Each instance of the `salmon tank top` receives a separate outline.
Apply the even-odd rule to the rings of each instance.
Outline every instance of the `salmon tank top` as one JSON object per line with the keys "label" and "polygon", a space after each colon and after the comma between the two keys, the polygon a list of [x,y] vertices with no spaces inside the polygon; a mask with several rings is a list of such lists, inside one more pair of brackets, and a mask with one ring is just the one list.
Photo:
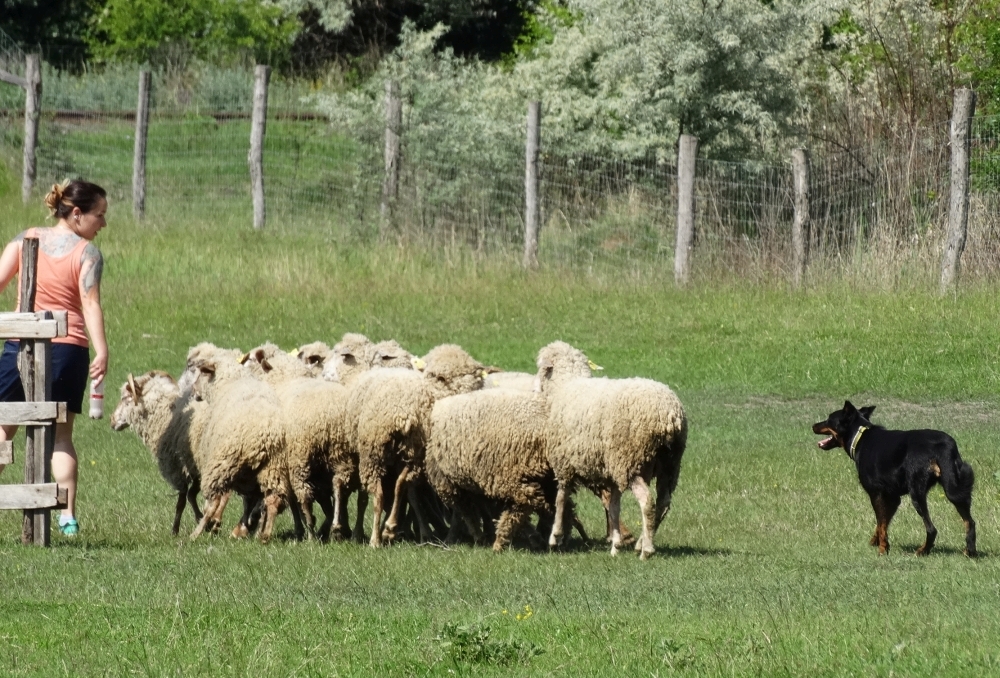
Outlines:
{"label": "salmon tank top", "polygon": [[[85,330],[79,282],[83,251],[90,242],[82,237],[69,253],[59,257],[48,256],[39,246],[38,252],[36,292],[34,311],[52,311],[63,310],[67,312],[68,333],[66,337],[59,337],[52,339],[52,343],[62,343],[88,347],[89,343]],[[35,228],[31,228],[25,233],[25,237],[37,237]],[[21,276],[19,267],[18,276],[19,300],[20,296]],[[19,301],[17,311],[21,310]],[[17,265],[20,267],[20,256]]]}

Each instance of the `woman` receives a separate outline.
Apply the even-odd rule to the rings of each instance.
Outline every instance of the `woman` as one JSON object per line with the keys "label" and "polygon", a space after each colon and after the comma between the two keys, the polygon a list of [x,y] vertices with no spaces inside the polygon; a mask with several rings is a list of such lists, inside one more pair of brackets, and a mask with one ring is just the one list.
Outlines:
{"label": "woman", "polygon": [[[63,535],[78,535],[79,526],[75,516],[77,480],[77,456],[72,438],[75,415],[81,413],[88,375],[95,385],[102,382],[107,371],[108,349],[100,298],[100,285],[103,269],[103,257],[92,241],[106,224],[107,199],[105,189],[80,179],[54,186],[44,201],[57,222],[54,227],[29,229],[20,234],[5,247],[0,257],[0,292],[4,289],[19,272],[22,240],[27,236],[39,239],[35,310],[63,310],[67,312],[68,336],[52,339],[52,401],[67,403],[67,422],[57,424],[51,466],[53,478],[58,485],[67,489],[68,502],[59,519],[59,528]],[[18,342],[7,341],[0,356],[0,402],[19,402],[25,399],[17,367]],[[10,440],[17,431],[17,426],[3,426],[1,440]],[[90,361],[88,335],[95,347],[95,357]]]}

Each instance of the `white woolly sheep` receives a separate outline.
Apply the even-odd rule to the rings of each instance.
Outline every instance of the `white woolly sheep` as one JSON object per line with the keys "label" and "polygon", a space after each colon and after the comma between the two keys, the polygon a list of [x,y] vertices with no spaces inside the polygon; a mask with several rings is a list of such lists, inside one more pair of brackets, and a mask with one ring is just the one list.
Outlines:
{"label": "white woolly sheep", "polygon": [[206,500],[202,521],[192,534],[195,539],[211,521],[218,521],[225,504],[224,498],[233,490],[247,497],[262,493],[265,511],[259,533],[260,540],[265,543],[270,537],[275,517],[289,494],[284,463],[285,436],[281,405],[272,386],[251,376],[245,367],[228,359],[210,358],[197,362],[199,374],[193,386],[195,397],[210,404],[209,419],[199,444],[202,460],[202,491]]}
{"label": "white woolly sheep", "polygon": [[[422,372],[397,368],[373,370],[361,376],[351,389],[348,402],[348,414],[352,443],[359,456],[359,470],[361,481],[373,498],[373,529],[370,543],[374,547],[382,546],[383,539],[394,539],[399,522],[403,492],[408,491],[411,507],[415,510],[421,541],[431,537],[413,483],[421,478],[430,412],[435,401],[444,397],[481,388],[484,367],[456,345],[443,345],[431,350],[424,359]],[[393,503],[383,531],[382,518],[385,491],[390,483]]]}
{"label": "white woolly sheep", "polygon": [[197,504],[197,497],[200,486],[200,473],[196,465],[192,451],[192,431],[196,436],[203,423],[193,423],[195,419],[204,419],[205,403],[197,403],[182,395],[177,384],[167,372],[155,370],[136,377],[130,375],[121,388],[121,398],[111,416],[111,426],[116,431],[132,428],[150,452],[163,478],[178,493],[171,533],[177,536],[185,504],[189,503],[198,523],[202,520],[202,513]]}
{"label": "white woolly sheep", "polygon": [[552,519],[551,495],[547,500],[544,485],[553,486],[553,474],[545,452],[548,409],[545,399],[539,394],[512,389],[493,388],[442,398],[434,404],[430,419],[430,437],[427,444],[425,463],[427,478],[446,504],[455,509],[448,541],[454,540],[458,516],[463,519],[476,542],[480,541],[478,495],[500,503],[501,513],[497,524],[493,550],[498,552],[511,543],[516,532],[534,511],[540,514],[544,522]]}
{"label": "white woolly sheep", "polygon": [[[641,506],[643,525],[642,533],[636,542],[636,549],[644,560],[654,552],[653,539],[656,529],[668,510],[677,481],[687,436],[687,423],[683,407],[673,391],[663,384],[647,379],[590,379],[590,362],[582,352],[563,342],[555,342],[541,349],[537,358],[539,387],[549,404],[547,454],[559,484],[556,500],[556,516],[549,544],[554,547],[559,545],[563,531],[563,513],[567,497],[579,482],[597,493],[606,490],[611,492],[609,513],[612,530],[612,555],[616,554],[621,543],[619,514],[621,493],[630,488]],[[655,476],[658,483],[655,506],[648,485]]]}

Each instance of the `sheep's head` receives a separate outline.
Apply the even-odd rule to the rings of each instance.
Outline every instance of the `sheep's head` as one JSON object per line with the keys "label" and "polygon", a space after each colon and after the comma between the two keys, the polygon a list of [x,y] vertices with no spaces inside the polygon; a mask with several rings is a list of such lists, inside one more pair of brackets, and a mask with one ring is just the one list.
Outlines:
{"label": "sheep's head", "polygon": [[201,359],[195,365],[197,375],[192,385],[191,393],[194,399],[198,401],[210,400],[212,394],[216,385],[222,365],[215,359]]}
{"label": "sheep's head", "polygon": [[197,363],[202,360],[209,359],[228,359],[234,361],[241,360],[244,354],[238,349],[224,349],[208,342],[203,342],[190,348],[187,357],[185,369],[177,383],[183,395],[189,394],[198,375]]}
{"label": "sheep's head", "polygon": [[423,375],[438,393],[437,397],[469,392],[483,388],[485,367],[460,347],[453,344],[444,344],[434,348],[424,357]]}
{"label": "sheep's head", "polygon": [[127,380],[120,389],[120,400],[111,416],[110,423],[113,430],[118,431],[128,428],[135,419],[143,417],[147,410],[147,398],[154,398],[159,394],[175,399],[180,394],[177,384],[170,375],[163,371],[153,370],[135,378],[130,372]]}
{"label": "sheep's head", "polygon": [[369,368],[374,345],[364,334],[348,333],[333,347],[324,365],[321,376],[327,380],[347,385],[357,376]]}
{"label": "sheep's head", "polygon": [[328,359],[332,356],[331,350],[327,344],[320,341],[300,346],[295,353],[296,357],[304,364],[313,376],[320,376]]}
{"label": "sheep's head", "polygon": [[404,349],[399,343],[394,340],[385,340],[375,345],[370,361],[371,367],[388,368],[394,367],[413,368],[414,356]]}
{"label": "sheep's head", "polygon": [[590,377],[592,370],[599,370],[603,369],[592,361],[581,351],[562,341],[557,341],[551,343],[540,350],[536,362],[538,369],[534,388],[534,392],[544,392],[551,384],[568,379],[586,377]]}

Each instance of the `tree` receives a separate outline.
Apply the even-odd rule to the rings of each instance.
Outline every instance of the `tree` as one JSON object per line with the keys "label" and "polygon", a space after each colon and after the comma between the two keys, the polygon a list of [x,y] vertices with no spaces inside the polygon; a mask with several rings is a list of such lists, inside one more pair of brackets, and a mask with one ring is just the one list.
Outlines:
{"label": "tree", "polygon": [[40,50],[47,61],[60,68],[77,68],[86,61],[89,55],[87,42],[81,37],[87,32],[87,26],[95,4],[87,0],[0,0],[0,28],[19,44],[26,51]]}

